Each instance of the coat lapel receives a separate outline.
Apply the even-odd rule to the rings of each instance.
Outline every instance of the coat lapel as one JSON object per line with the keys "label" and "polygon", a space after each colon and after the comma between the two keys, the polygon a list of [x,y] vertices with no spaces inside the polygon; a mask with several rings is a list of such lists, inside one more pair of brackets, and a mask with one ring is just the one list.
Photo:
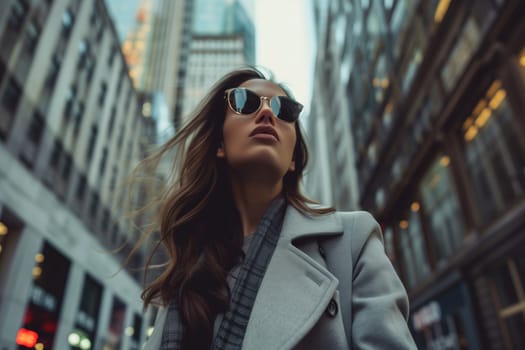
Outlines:
{"label": "coat lapel", "polygon": [[341,223],[337,222],[335,215],[328,215],[317,217],[304,216],[292,206],[288,206],[279,240],[262,282],[254,304],[244,339],[243,348],[247,350],[270,349],[289,349],[296,345],[316,323],[325,310],[338,285],[337,279],[324,267],[292,244],[294,239],[312,236],[337,235],[342,232]]}

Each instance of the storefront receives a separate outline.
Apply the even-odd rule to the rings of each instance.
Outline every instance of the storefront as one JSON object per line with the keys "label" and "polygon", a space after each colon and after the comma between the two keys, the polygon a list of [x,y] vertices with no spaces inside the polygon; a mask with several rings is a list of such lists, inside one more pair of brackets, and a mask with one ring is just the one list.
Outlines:
{"label": "storefront", "polygon": [[30,297],[26,308],[21,326],[17,333],[16,343],[19,349],[28,349],[39,348],[48,349],[54,347],[55,337],[59,321],[63,301],[65,287],[68,277],[70,265],[70,261],[49,244],[45,243],[42,251],[35,255],[35,265],[32,272],[33,281],[30,293]]}
{"label": "storefront", "polygon": [[[146,337],[146,330],[144,326],[139,284],[124,272],[113,274],[120,268],[111,254],[106,253],[102,248],[94,249],[92,238],[70,222],[68,230],[58,225],[46,225],[37,221],[44,216],[35,216],[32,222],[28,220],[27,213],[16,211],[6,204],[0,202],[0,348],[7,350],[22,349],[33,349],[86,350],[100,348],[104,345],[112,349],[139,349]],[[57,230],[49,234],[45,227],[53,227]]]}
{"label": "storefront", "polygon": [[477,331],[475,318],[472,309],[472,305],[465,282],[460,282],[454,284],[442,292],[429,298],[418,305],[412,307],[412,311],[410,319],[410,327],[419,349],[434,350],[450,350],[479,349],[479,335]]}

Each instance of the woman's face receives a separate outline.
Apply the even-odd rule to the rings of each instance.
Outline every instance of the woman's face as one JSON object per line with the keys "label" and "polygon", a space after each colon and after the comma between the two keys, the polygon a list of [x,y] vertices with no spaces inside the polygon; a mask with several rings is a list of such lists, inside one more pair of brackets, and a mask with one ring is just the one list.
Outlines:
{"label": "woman's face", "polygon": [[[287,172],[295,169],[293,154],[296,141],[295,122],[285,122],[274,115],[267,99],[263,99],[259,110],[251,114],[236,114],[227,106],[223,128],[223,141],[217,152],[218,158],[224,158],[232,170],[242,174],[248,173],[265,177],[269,179],[277,177],[282,179]],[[275,83],[262,79],[255,79],[244,82],[239,86],[254,91],[258,95],[270,98],[274,96],[286,96],[285,92]]]}

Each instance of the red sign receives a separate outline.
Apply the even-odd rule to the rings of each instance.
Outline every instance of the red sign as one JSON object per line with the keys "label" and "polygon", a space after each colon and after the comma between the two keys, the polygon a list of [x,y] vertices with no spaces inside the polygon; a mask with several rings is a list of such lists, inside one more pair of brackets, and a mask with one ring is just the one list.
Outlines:
{"label": "red sign", "polygon": [[24,328],[20,328],[17,334],[16,340],[16,344],[30,348],[32,348],[36,345],[38,338],[38,333],[35,332]]}

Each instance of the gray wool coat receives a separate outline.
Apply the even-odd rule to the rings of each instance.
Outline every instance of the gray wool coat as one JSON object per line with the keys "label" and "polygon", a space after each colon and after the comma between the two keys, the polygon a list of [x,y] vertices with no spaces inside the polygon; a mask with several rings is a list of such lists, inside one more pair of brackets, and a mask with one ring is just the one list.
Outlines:
{"label": "gray wool coat", "polygon": [[[243,341],[243,350],[280,349],[312,350],[323,349],[335,350],[352,349],[417,349],[407,326],[408,300],[405,289],[385,253],[380,228],[374,218],[367,212],[341,212],[315,217],[305,216],[289,205],[282,226],[281,235],[257,295]],[[158,350],[167,313],[164,308],[159,311],[153,334],[145,345],[144,350]]]}

